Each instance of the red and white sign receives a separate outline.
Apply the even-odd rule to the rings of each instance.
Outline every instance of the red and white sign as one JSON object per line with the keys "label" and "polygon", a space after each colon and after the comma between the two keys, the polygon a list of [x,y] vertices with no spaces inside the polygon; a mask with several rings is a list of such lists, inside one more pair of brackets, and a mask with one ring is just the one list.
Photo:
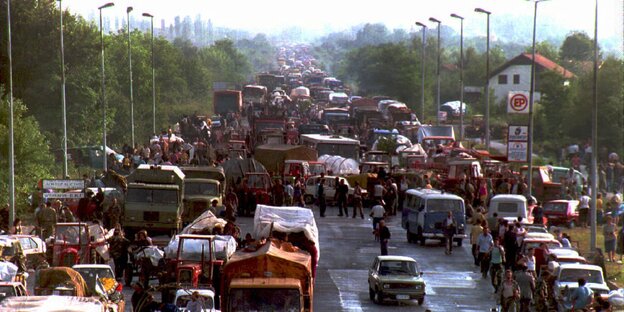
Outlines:
{"label": "red and white sign", "polygon": [[510,91],[508,94],[508,99],[507,112],[510,113],[527,114],[529,111],[529,92]]}

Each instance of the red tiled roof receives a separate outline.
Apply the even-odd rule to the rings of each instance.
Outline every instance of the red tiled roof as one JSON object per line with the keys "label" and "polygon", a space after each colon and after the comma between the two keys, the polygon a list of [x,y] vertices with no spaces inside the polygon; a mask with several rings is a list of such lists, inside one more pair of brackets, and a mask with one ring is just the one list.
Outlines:
{"label": "red tiled roof", "polygon": [[[536,64],[545,68],[559,73],[565,78],[572,78],[576,76],[573,73],[554,62],[553,61],[538,53],[535,53],[535,62]],[[522,55],[527,59],[531,60],[531,53],[523,53]]]}
{"label": "red tiled roof", "polygon": [[[540,54],[536,52],[535,57],[536,69],[541,68],[554,71],[558,73],[564,77],[570,79],[576,76],[570,71],[559,65],[551,60]],[[490,74],[490,78],[494,77],[504,70],[510,66],[515,65],[531,65],[531,53],[522,53],[507,62],[495,70]]]}

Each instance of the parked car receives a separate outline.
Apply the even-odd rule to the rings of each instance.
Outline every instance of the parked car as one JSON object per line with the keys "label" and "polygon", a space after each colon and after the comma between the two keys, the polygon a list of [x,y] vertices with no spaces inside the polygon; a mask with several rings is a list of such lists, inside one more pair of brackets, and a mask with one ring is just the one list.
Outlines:
{"label": "parked car", "polygon": [[[315,201],[319,182],[321,178],[320,176],[314,176],[307,179],[305,186],[304,200],[306,204],[311,204]],[[324,184],[325,197],[328,203],[335,201],[334,197],[336,190],[336,186],[335,182],[336,176],[324,176],[325,183]],[[344,180],[344,181],[348,188],[348,202],[352,202],[351,201],[353,195],[354,189],[349,183],[347,179],[341,177],[340,180]]]}
{"label": "parked car", "polygon": [[551,272],[554,268],[554,266],[566,263],[573,263],[584,264],[588,261],[578,253],[578,251],[568,248],[553,248],[549,249],[549,253],[547,261],[549,264],[549,269]]}
{"label": "parked car", "polygon": [[368,277],[369,291],[369,298],[379,305],[386,299],[399,301],[403,301],[416,299],[419,305],[423,304],[426,293],[425,294],[426,284],[422,277],[423,273],[419,270],[417,262],[413,258],[402,256],[377,256],[369,269]]}
{"label": "parked car", "polygon": [[42,239],[35,235],[19,234],[8,235],[9,237],[17,239],[20,243],[23,251],[26,258],[26,263],[27,267],[35,269],[40,264],[46,260],[46,252],[47,250],[45,242]]}
{"label": "parked car", "polygon": [[554,200],[546,203],[543,205],[544,215],[548,221],[547,221],[549,225],[565,225],[569,227],[569,228],[573,228],[578,222],[579,215],[578,210],[579,201],[575,200]]}
{"label": "parked car", "polygon": [[562,244],[557,240],[556,239],[542,238],[526,238],[522,240],[522,243],[520,247],[520,255],[526,255],[528,252],[529,248],[537,249],[542,243],[546,243],[549,249],[558,248],[562,248]]}
{"label": "parked car", "polygon": [[214,295],[214,291],[209,289],[177,289],[175,296],[174,303],[180,312],[184,312],[189,311],[185,308],[190,300],[191,302],[191,297],[194,292],[198,292],[201,298],[202,302],[202,312],[216,312],[214,302],[215,304]]}
{"label": "parked car", "polygon": [[512,222],[516,221],[518,217],[522,217],[522,223],[533,224],[532,207],[528,207],[526,197],[522,195],[505,194],[494,195],[490,201],[488,212],[488,217],[492,217],[495,212],[497,213],[498,217]]}
{"label": "parked car", "polygon": [[123,288],[122,284],[116,281],[114,273],[109,264],[79,264],[71,267],[82,276],[86,283],[88,289],[91,294],[97,294],[106,299],[107,303],[111,306],[114,304],[118,307],[117,311],[124,311],[125,305],[124,297],[122,292]]}
{"label": "parked car", "polygon": [[556,297],[558,311],[568,311],[572,308],[570,297],[574,289],[578,288],[578,278],[584,278],[586,282],[586,286],[590,288],[594,293],[606,297],[610,291],[608,286],[605,281],[603,272],[600,266],[584,264],[562,264],[555,267],[553,273],[556,278],[553,288],[553,293]]}

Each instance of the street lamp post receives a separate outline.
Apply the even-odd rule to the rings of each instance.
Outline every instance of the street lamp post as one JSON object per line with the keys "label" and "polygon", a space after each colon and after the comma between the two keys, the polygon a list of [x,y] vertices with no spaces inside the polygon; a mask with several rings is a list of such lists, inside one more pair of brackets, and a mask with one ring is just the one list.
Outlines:
{"label": "street lamp post", "polygon": [[114,6],[114,3],[110,2],[98,7],[99,13],[100,38],[101,48],[101,100],[103,115],[103,147],[102,145],[103,153],[103,168],[106,173],[107,169],[107,157],[106,148],[107,144],[106,139],[106,108],[105,85],[105,70],[104,47],[103,39],[102,18],[102,9],[108,8]]}
{"label": "street lamp post", "polygon": [[424,23],[416,22],[415,24],[422,27],[422,42],[421,65],[421,119],[421,123],[425,123],[425,65],[426,42],[426,31],[427,27]]}
{"label": "street lamp post", "polygon": [[14,166],[14,124],[13,101],[13,91],[12,68],[12,57],[11,24],[11,15],[10,6],[11,0],[7,0],[7,29],[8,37],[7,44],[9,68],[9,103],[9,224],[13,224],[15,216],[15,186],[14,179],[15,175]]}
{"label": "street lamp post", "polygon": [[130,6],[131,7],[127,7],[127,20],[128,42],[128,49],[129,71],[129,87],[131,118],[131,140],[132,148],[136,147],[135,146],[135,130],[134,123],[133,90],[132,65],[131,41],[130,18],[130,13],[134,8]]}
{"label": "street lamp post", "polygon": [[464,90],[463,71],[464,67],[463,50],[463,22],[464,18],[456,14],[451,14],[451,17],[460,19],[460,77],[460,113],[459,111],[460,117],[460,141],[464,140],[464,118],[463,120],[464,114],[463,115],[464,108]]}
{"label": "street lamp post", "polygon": [[429,21],[437,23],[437,68],[436,72],[437,78],[437,89],[436,96],[437,110],[437,114],[436,125],[439,125],[440,121],[440,62],[441,58],[440,53],[441,44],[440,39],[440,31],[441,21],[438,20],[430,16]]}
{"label": "street lamp post", "polygon": [[529,196],[532,196],[532,179],[533,171],[532,173],[533,147],[533,116],[534,100],[535,78],[535,61],[536,39],[536,23],[537,11],[538,3],[545,0],[534,0],[534,9],[533,32],[532,44],[531,67],[530,85],[529,104],[528,138],[527,151],[528,164],[527,181],[528,192]]}
{"label": "street lamp post", "polygon": [[597,96],[598,64],[598,4],[598,0],[595,0],[595,14],[594,37],[593,46],[594,44],[593,67],[593,88],[592,123],[592,142],[591,147],[592,151],[591,156],[591,216],[591,232],[590,245],[592,250],[596,250],[597,232],[597,226],[596,222],[597,212],[597,193],[598,183],[597,160],[598,153],[597,140],[597,124],[598,100]]}
{"label": "street lamp post", "polygon": [[153,20],[154,16],[148,13],[143,13],[142,16],[151,18],[151,56],[152,78],[152,93],[153,115],[153,134],[156,134],[156,112],[155,89],[155,81],[154,58],[154,27]]}
{"label": "street lamp post", "polygon": [[481,8],[476,8],[474,12],[482,13],[486,14],[487,18],[487,30],[486,53],[486,66],[485,89],[485,96],[486,100],[485,109],[485,138],[486,150],[489,151],[490,149],[490,131],[489,120],[490,110],[489,99],[490,101],[489,92],[489,87],[490,65],[490,52],[489,54],[490,46],[490,12]]}
{"label": "street lamp post", "polygon": [[66,109],[66,83],[64,62],[64,58],[63,17],[62,0],[58,0],[59,2],[60,18],[60,42],[61,64],[61,75],[62,81],[61,88],[62,110],[62,116],[63,138],[63,177],[66,178],[69,176],[68,171],[67,141],[67,132]]}

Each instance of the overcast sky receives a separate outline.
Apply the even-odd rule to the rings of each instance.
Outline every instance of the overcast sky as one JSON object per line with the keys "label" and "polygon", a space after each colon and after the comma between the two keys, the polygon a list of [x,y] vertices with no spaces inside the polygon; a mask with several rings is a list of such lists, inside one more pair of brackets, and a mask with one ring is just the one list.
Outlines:
{"label": "overcast sky", "polygon": [[[244,0],[117,0],[114,8],[109,8],[103,13],[109,16],[126,16],[126,6],[134,6],[133,16],[139,19],[142,12],[149,12],[155,16],[155,26],[160,27],[160,20],[164,18],[167,26],[172,23],[175,16],[189,16],[193,19],[200,13],[204,19],[211,19],[215,25],[271,34],[291,26],[297,26],[314,31],[325,30],[341,30],[357,24],[382,22],[390,29],[399,28],[411,30],[415,21],[421,21],[435,27],[427,18],[434,17],[441,20],[443,24],[459,29],[459,21],[450,17],[451,12],[465,17],[464,25],[467,31],[485,34],[485,17],[481,14],[473,12],[475,7],[480,7],[492,12],[492,20],[510,14],[531,21],[533,13],[533,1],[525,0],[378,0],[316,0],[312,1]],[[538,3],[538,24],[554,24],[569,30],[583,30],[592,36],[594,19],[594,0],[552,0]],[[622,39],[624,0],[599,0],[599,38],[617,35]],[[97,8],[107,2],[106,0],[63,0],[63,7],[87,17],[91,14],[97,16]]]}

